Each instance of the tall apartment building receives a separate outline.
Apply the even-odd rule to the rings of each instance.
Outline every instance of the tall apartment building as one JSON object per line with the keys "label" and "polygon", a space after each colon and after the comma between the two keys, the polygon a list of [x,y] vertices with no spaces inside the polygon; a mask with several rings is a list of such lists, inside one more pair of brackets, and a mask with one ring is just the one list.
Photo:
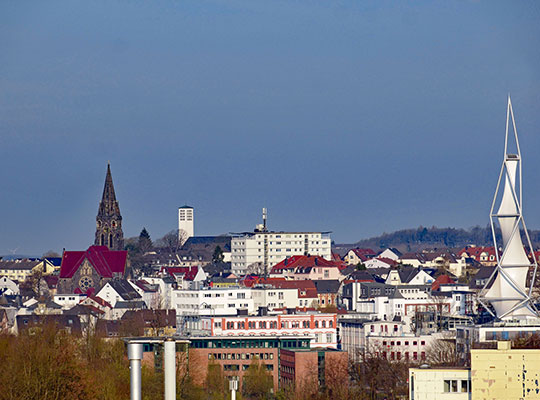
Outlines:
{"label": "tall apartment building", "polygon": [[287,257],[295,255],[303,255],[307,254],[320,256],[331,261],[331,239],[329,234],[321,232],[271,232],[257,231],[252,233],[247,233],[232,238],[231,245],[231,263],[232,272],[236,274],[245,274],[249,267],[267,267],[268,273],[272,266],[280,262]]}
{"label": "tall apartment building", "polygon": [[194,236],[194,208],[187,205],[178,208],[178,221],[179,239],[182,245],[186,242],[189,238]]}

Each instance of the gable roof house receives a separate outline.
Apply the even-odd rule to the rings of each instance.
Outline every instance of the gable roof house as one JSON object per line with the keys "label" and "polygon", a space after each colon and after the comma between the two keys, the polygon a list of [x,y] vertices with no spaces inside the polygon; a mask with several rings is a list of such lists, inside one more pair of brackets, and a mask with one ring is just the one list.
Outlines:
{"label": "gable roof house", "polygon": [[364,264],[367,269],[379,268],[390,268],[396,265],[397,265],[397,261],[394,260],[389,258],[383,257],[378,257],[367,260]]}
{"label": "gable roof house", "polygon": [[495,266],[497,262],[496,257],[495,248],[492,246],[488,246],[484,247],[480,246],[466,246],[457,253],[462,257],[468,257],[472,258],[480,263],[485,266]]}
{"label": "gable roof house", "polygon": [[28,314],[26,315],[18,315],[16,318],[16,332],[19,333],[23,332],[43,329],[47,327],[51,327],[56,330],[62,330],[73,335],[81,335],[82,331],[81,327],[80,318],[76,315],[66,315],[62,314],[50,315],[44,315]]}
{"label": "gable roof house", "polygon": [[388,258],[395,261],[399,260],[399,259],[402,255],[402,254],[398,249],[394,248],[387,248],[378,255],[377,257],[384,258]]}
{"label": "gable roof house", "polygon": [[162,267],[160,271],[161,276],[168,275],[175,279],[178,289],[197,289],[202,285],[200,284],[207,279],[207,275],[203,268],[198,266],[193,266],[189,267]]}
{"label": "gable roof house", "polygon": [[317,290],[318,299],[318,303],[320,307],[337,306],[337,300],[338,296],[341,286],[341,282],[338,280],[315,280],[314,283]]}
{"label": "gable roof house", "polygon": [[376,252],[371,249],[367,248],[366,249],[360,248],[353,248],[355,249],[350,249],[344,257],[345,262],[350,265],[356,265],[360,263],[365,263],[367,260],[376,256]]}
{"label": "gable roof house", "polygon": [[392,285],[400,285],[404,284],[419,285],[423,284],[432,283],[435,279],[424,270],[405,266],[398,269],[394,269],[390,271],[386,279],[385,283]]}
{"label": "gable roof house", "polygon": [[113,308],[115,307],[117,302],[121,301],[125,302],[142,301],[142,297],[129,282],[125,279],[114,279],[107,282],[100,290],[95,296],[102,299],[111,304]]}
{"label": "gable roof house", "polygon": [[128,280],[132,287],[141,295],[142,299],[145,303],[147,308],[154,309],[158,309],[163,308],[163,304],[160,304],[160,300],[159,287],[157,284],[151,284],[144,280]]}
{"label": "gable roof house", "polygon": [[51,273],[54,271],[54,267],[49,262],[38,259],[30,259],[26,258],[24,259],[4,260],[0,260],[0,277],[6,277],[14,281],[21,282],[25,281],[33,272],[42,272],[44,276]]}

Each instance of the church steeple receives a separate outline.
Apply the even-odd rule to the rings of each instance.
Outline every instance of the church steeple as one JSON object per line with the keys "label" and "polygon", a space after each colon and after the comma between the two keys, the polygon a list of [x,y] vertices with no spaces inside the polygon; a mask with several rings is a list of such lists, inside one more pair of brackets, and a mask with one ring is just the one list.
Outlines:
{"label": "church steeple", "polygon": [[97,224],[94,244],[106,246],[113,250],[123,250],[124,245],[123,242],[122,218],[116,197],[110,169],[110,163],[108,163],[106,176],[102,199],[99,205],[98,212],[96,219]]}

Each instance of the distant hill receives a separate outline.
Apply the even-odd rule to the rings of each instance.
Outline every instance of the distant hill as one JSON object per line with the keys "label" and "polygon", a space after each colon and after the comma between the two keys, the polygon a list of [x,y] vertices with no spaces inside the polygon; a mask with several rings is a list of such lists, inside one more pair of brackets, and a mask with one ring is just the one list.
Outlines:
{"label": "distant hill", "polygon": [[[427,248],[458,248],[473,244],[480,246],[489,246],[493,245],[492,234],[489,226],[484,228],[477,226],[469,229],[453,228],[439,228],[434,226],[430,228],[420,226],[415,229],[406,229],[397,231],[390,233],[384,233],[379,236],[361,240],[352,244],[336,244],[334,247],[337,252],[341,254],[346,249],[357,247],[379,250],[390,247],[394,247],[403,252],[416,251]],[[529,230],[529,234],[534,248],[540,248],[540,230]],[[497,240],[500,240],[500,232],[497,232]],[[522,238],[525,234],[522,230]]]}
{"label": "distant hill", "polygon": [[4,260],[5,261],[9,261],[17,259],[24,259],[37,258],[41,258],[38,256],[33,255],[13,254],[7,254],[5,255],[0,255],[0,259]]}

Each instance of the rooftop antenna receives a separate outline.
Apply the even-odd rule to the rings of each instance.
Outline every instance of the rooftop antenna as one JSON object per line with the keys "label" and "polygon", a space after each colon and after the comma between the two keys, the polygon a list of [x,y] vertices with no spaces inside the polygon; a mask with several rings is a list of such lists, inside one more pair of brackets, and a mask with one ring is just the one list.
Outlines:
{"label": "rooftop antenna", "polygon": [[262,210],[263,226],[263,231],[266,232],[267,232],[267,208],[263,208]]}

